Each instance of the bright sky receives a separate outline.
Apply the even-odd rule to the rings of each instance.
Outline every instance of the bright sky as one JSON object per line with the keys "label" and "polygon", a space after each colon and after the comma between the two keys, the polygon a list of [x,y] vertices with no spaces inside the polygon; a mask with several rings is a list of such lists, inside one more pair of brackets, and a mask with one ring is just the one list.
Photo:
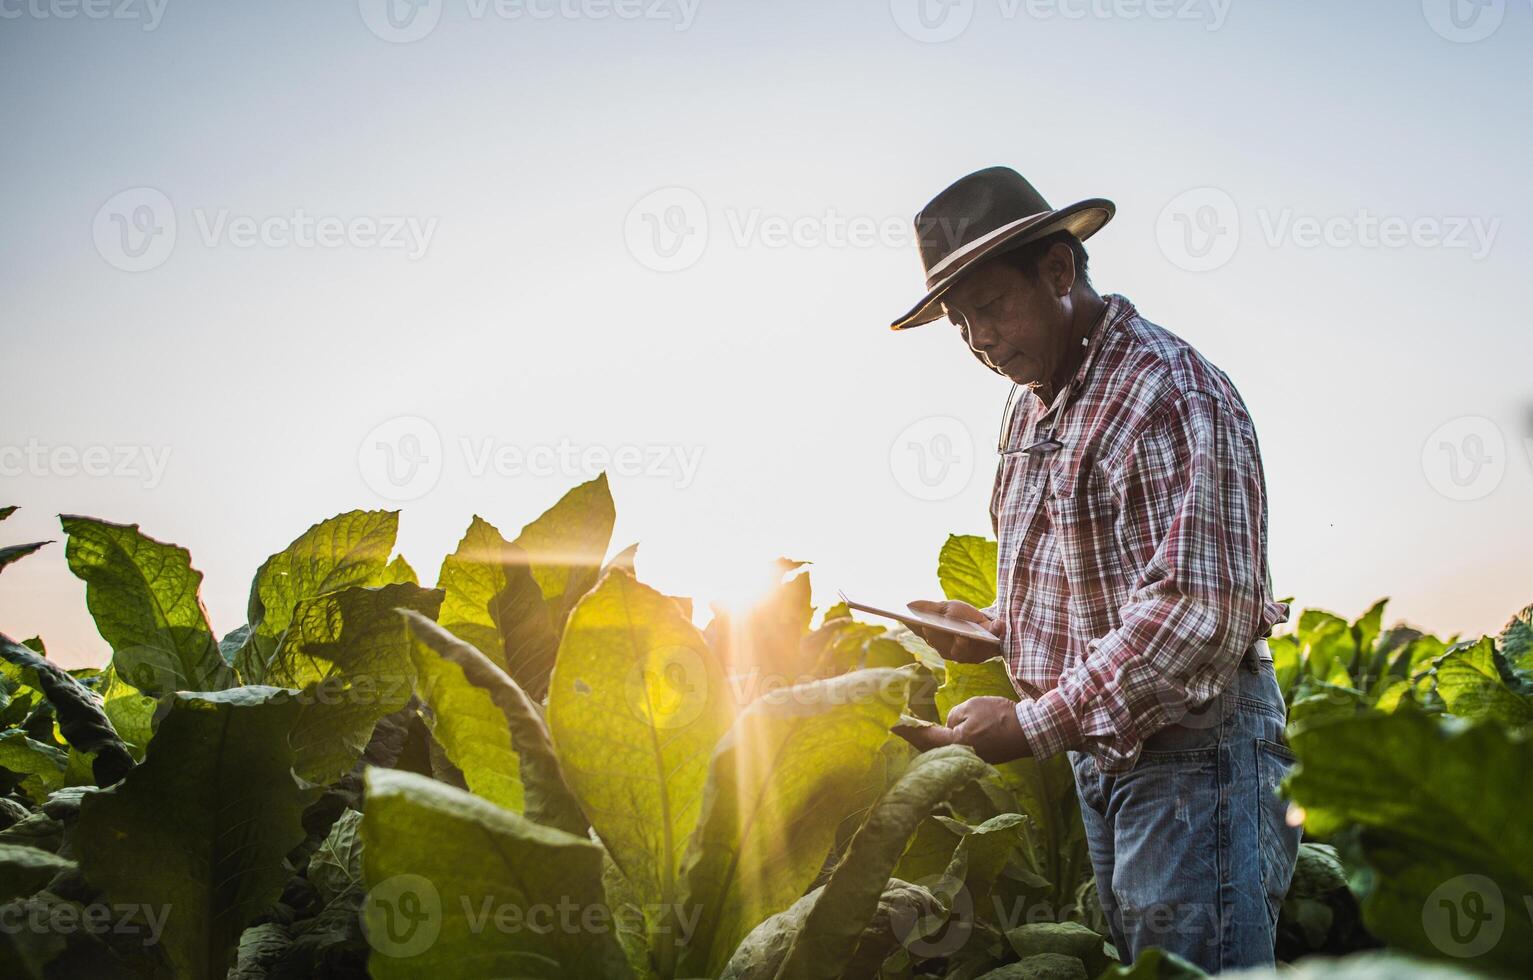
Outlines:
{"label": "bright sky", "polygon": [[[712,0],[456,0],[194,4],[169,0],[0,0],[1,315],[6,391],[0,425],[0,502],[25,508],[0,527],[0,543],[59,537],[58,512],[129,522],[191,549],[216,630],[239,626],[254,568],[314,521],[352,507],[403,507],[400,549],[428,580],[476,512],[511,533],[607,461],[620,514],[614,548],[640,540],[639,575],[664,590],[707,598],[742,588],[755,564],[780,555],[811,560],[821,605],[840,587],[882,602],[934,595],[936,553],[948,532],[983,532],[1004,382],[979,368],[946,324],[897,335],[885,326],[920,295],[920,268],[906,228],[914,211],[955,178],[989,164],[1015,165],[1057,206],[1092,195],[1115,199],[1119,217],[1091,242],[1094,281],[1192,342],[1232,375],[1251,406],[1266,457],[1277,590],[1351,616],[1388,594],[1399,617],[1442,633],[1492,631],[1533,596],[1529,363],[1533,339],[1520,286],[1533,262],[1533,192],[1526,176],[1533,119],[1533,6],[1524,0],[1241,3],[1234,0],[915,0],[750,3]],[[59,542],[0,575],[0,629],[18,638],[40,633],[65,664],[105,657]]]}

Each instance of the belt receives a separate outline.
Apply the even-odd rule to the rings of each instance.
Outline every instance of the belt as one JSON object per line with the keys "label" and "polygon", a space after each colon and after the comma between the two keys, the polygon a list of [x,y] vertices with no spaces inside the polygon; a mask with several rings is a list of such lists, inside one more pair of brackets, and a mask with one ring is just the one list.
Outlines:
{"label": "belt", "polygon": [[1266,638],[1257,638],[1244,654],[1242,663],[1253,671],[1257,671],[1261,662],[1273,663],[1273,657]]}

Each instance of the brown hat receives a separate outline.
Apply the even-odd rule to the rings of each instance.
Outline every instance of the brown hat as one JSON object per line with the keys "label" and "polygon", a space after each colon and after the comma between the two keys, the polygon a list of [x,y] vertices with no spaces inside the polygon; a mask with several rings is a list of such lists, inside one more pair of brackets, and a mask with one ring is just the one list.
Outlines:
{"label": "brown hat", "polygon": [[952,286],[984,260],[1060,231],[1069,231],[1083,242],[1107,223],[1115,214],[1115,205],[1106,199],[1089,199],[1055,211],[1023,176],[1008,167],[990,167],[962,178],[938,195],[916,216],[915,225],[928,292],[913,309],[890,325],[894,331],[929,323],[942,317],[941,298]]}

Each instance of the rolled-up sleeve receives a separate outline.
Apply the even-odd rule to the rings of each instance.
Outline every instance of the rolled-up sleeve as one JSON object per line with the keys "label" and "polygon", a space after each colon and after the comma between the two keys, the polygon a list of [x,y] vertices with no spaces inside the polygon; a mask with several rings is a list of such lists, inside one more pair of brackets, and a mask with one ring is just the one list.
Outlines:
{"label": "rolled-up sleeve", "polygon": [[1113,630],[1088,644],[1085,659],[1065,669],[1057,685],[1035,700],[1021,702],[1016,709],[1033,755],[1045,757],[1067,749],[1093,749],[1108,772],[1132,766],[1143,739],[1211,700],[1229,683],[1244,653],[1267,625],[1264,482],[1254,435],[1247,420],[1211,394],[1196,391],[1179,395],[1149,416],[1118,459],[1104,464],[1116,514],[1111,520],[1116,543],[1130,567],[1141,569]]}

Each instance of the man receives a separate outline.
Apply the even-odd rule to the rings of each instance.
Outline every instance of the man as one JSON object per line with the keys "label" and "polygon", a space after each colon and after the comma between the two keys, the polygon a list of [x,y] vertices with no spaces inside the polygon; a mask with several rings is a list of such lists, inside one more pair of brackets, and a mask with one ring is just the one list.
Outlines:
{"label": "man", "polygon": [[[913,607],[979,621],[998,635],[1021,701],[981,696],[954,707],[945,727],[900,730],[920,748],[961,742],[992,762],[1069,753],[1101,900],[1120,956],[1127,962],[1152,945],[1169,949],[1211,972],[1272,963],[1276,915],[1292,873],[1299,836],[1275,790],[1293,759],[1284,742],[1285,709],[1264,638],[1288,613],[1273,597],[1267,570],[1265,484],[1255,430],[1231,380],[1176,335],[1143,319],[1127,299],[1092,289],[1083,242],[1112,219],[1114,204],[1095,198],[1056,211],[1014,170],[993,167],[961,179],[931,202],[915,219],[929,290],[916,307],[892,325],[898,331],[947,316],[981,364],[1015,384],[1003,421],[991,514],[999,545],[997,604],[983,611],[959,602],[911,603]],[[983,644],[934,638],[952,659],[979,659]]]}

